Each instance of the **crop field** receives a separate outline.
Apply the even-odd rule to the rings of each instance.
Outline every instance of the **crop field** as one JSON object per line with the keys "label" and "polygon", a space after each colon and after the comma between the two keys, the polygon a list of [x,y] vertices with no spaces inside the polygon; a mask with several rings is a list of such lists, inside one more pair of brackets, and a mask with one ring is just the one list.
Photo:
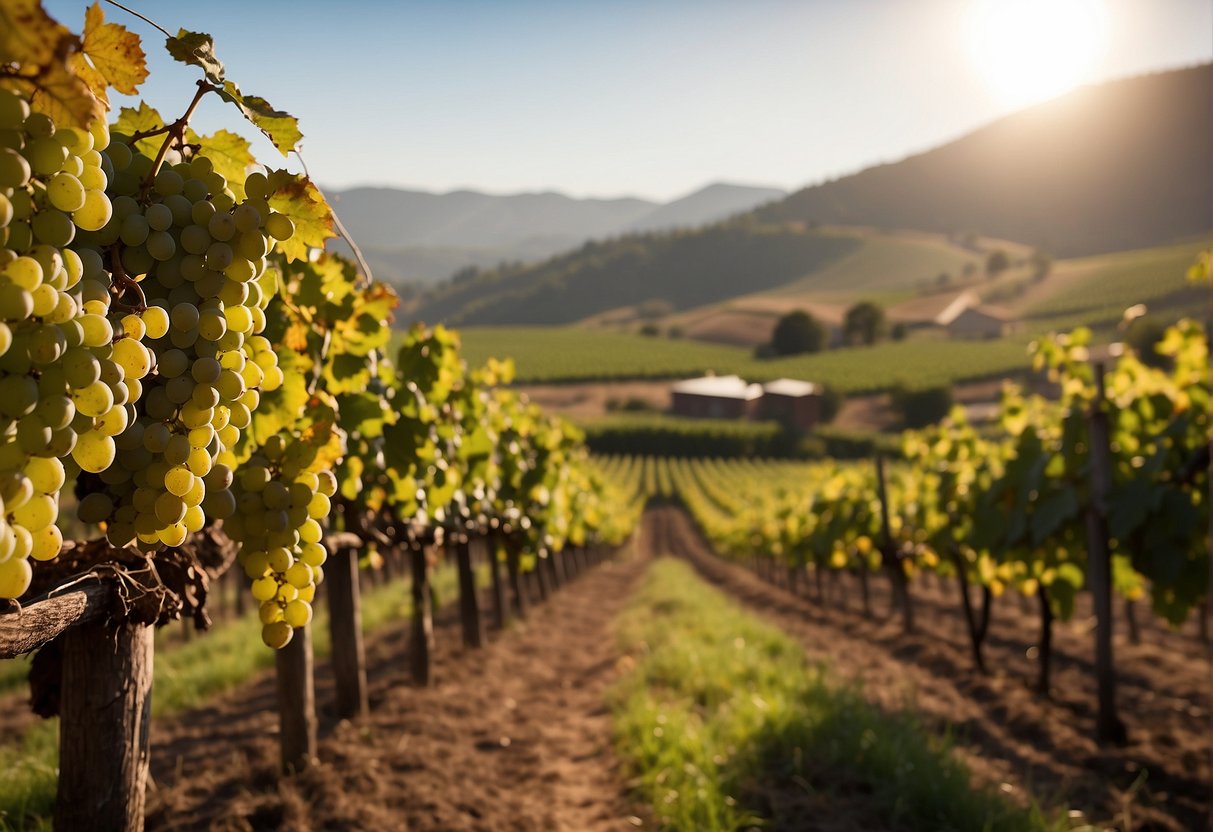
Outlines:
{"label": "crop field", "polygon": [[821,353],[770,360],[756,360],[748,349],[692,341],[569,328],[475,328],[460,330],[468,360],[479,362],[491,357],[513,357],[520,382],[581,381],[641,378],[676,378],[708,372],[740,375],[748,380],[763,381],[783,377],[811,379],[849,394],[887,389],[903,382],[923,386],[991,377],[1027,369],[1027,338],[963,343],[927,339],[880,343],[872,347],[841,349]]}

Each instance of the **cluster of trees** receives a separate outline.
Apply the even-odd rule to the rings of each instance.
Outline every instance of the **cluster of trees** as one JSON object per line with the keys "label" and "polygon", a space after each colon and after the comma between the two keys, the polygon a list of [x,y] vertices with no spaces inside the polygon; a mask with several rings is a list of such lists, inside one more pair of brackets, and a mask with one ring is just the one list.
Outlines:
{"label": "cluster of trees", "polygon": [[[756,354],[760,357],[778,357],[820,352],[831,347],[832,334],[829,326],[803,310],[796,310],[781,317],[774,328],[770,342],[759,347]],[[862,301],[849,308],[844,317],[840,335],[843,344],[850,346],[872,345],[888,336],[900,341],[905,336],[906,330],[903,324],[895,324],[891,328],[883,308],[872,301]]]}

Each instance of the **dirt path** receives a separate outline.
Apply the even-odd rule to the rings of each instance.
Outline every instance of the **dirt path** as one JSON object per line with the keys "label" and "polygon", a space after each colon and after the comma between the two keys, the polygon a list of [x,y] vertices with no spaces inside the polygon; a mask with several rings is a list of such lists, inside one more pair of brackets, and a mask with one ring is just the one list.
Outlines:
{"label": "dirt path", "polygon": [[[606,691],[616,678],[616,653],[610,624],[636,586],[646,560],[603,563],[554,595],[548,604],[532,608],[526,624],[511,627],[480,652],[461,651],[453,619],[439,626],[432,687],[418,690],[407,682],[407,634],[403,624],[375,637],[367,647],[372,716],[363,724],[338,723],[321,713],[320,764],[300,776],[277,778],[277,734],[273,676],[265,676],[209,707],[156,723],[153,735],[153,776],[147,829],[174,830],[550,830],[588,831],[633,829],[639,822],[613,751]],[[317,664],[317,701],[322,709],[333,699],[327,663]]]}
{"label": "dirt path", "polygon": [[[653,512],[654,550],[687,557],[704,576],[801,641],[811,657],[825,660],[840,676],[861,682],[866,697],[886,708],[909,707],[922,714],[933,728],[954,732],[959,750],[979,778],[1019,797],[1061,802],[1083,811],[1093,821],[1122,830],[1184,832],[1209,828],[1210,772],[1208,748],[1210,706],[1208,660],[1195,639],[1147,628],[1140,646],[1121,645],[1117,661],[1122,716],[1129,726],[1130,743],[1122,748],[1100,748],[1094,741],[1094,693],[1091,669],[1092,641],[1082,622],[1056,627],[1052,701],[1041,700],[1029,688],[1035,665],[1030,652],[1036,633],[1035,619],[1004,599],[995,606],[987,658],[992,674],[984,677],[972,672],[957,599],[930,587],[915,589],[919,633],[905,636],[896,621],[866,619],[857,609],[825,608],[812,599],[772,586],[745,569],[714,557],[683,510],[664,507]],[[886,607],[884,582],[876,578],[872,595],[877,612]]]}

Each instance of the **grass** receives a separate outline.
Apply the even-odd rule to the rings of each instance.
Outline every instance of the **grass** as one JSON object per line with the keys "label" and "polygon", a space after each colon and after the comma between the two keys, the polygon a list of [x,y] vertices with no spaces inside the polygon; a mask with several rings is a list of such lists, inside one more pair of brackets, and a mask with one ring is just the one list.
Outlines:
{"label": "grass", "polygon": [[692,341],[562,327],[478,327],[461,330],[465,356],[472,365],[482,364],[489,356],[514,358],[520,382],[575,381],[685,377],[711,371],[721,374],[735,373],[755,382],[785,377],[809,379],[848,394],[884,390],[907,381],[920,387],[995,376],[1027,368],[1026,338],[957,343],[943,340],[916,339],[772,360],[756,360],[748,349]]}
{"label": "grass", "polygon": [[[261,627],[255,609],[243,617],[218,624],[214,630],[190,641],[156,646],[152,703],[154,716],[166,716],[200,706],[216,696],[234,689],[274,664],[274,652],[263,645],[260,635]],[[20,740],[0,745],[0,831],[47,829],[53,812],[58,768],[58,719],[36,723]],[[395,580],[362,593],[362,626],[365,634],[412,615],[411,586],[408,581]],[[313,652],[318,659],[329,655],[330,647],[326,607],[319,604],[313,624]],[[444,566],[435,570],[432,583],[436,597],[454,597],[457,585],[456,570],[451,566]],[[24,684],[26,661],[5,662],[3,680],[16,674],[20,684]],[[487,567],[478,576],[478,584],[487,583]]]}
{"label": "grass", "polygon": [[1001,832],[1063,829],[1062,822],[1049,822],[1039,810],[1017,807],[992,790],[972,786],[967,768],[949,749],[948,740],[934,737],[909,713],[887,713],[866,702],[858,690],[832,683],[825,668],[808,664],[801,647],[784,634],[744,612],[698,578],[687,564],[666,559],[655,562],[643,588],[617,622],[619,639],[635,665],[613,692],[617,744],[662,828],[670,830],[740,830],[758,826],[800,829],[813,814],[854,815],[856,828],[878,828]]}

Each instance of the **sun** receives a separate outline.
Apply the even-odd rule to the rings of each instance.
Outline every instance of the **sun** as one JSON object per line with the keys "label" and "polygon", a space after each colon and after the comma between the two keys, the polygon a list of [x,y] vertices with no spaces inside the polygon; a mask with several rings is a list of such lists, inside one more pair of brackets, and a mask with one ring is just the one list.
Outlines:
{"label": "sun", "polygon": [[968,19],[968,42],[975,61],[988,82],[1009,104],[1026,105],[1059,95],[1088,80],[1107,44],[1107,14],[1103,0],[973,0]]}

